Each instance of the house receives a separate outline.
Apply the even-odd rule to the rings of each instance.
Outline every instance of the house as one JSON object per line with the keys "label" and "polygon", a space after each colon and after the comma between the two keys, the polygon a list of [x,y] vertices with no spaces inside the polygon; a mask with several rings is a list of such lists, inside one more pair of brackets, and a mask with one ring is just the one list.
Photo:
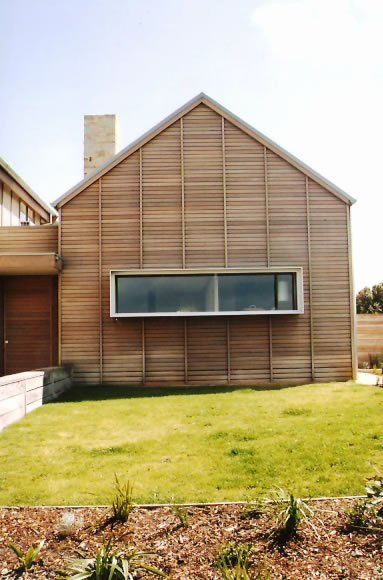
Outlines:
{"label": "house", "polygon": [[[30,259],[30,270],[17,272],[25,289],[36,273],[51,281],[51,329],[57,317],[58,339],[49,333],[51,360],[73,364],[75,381],[88,384],[155,385],[240,385],[295,384],[316,381],[345,380],[355,377],[354,317],[350,231],[351,197],[207,96],[202,93],[116,155],[116,121],[114,115],[85,117],[84,179],[54,203],[59,215],[58,224],[18,229],[22,232],[40,231],[38,252],[54,253],[54,271],[31,272],[38,259]],[[20,329],[31,313],[26,300],[18,314]],[[23,365],[24,332],[17,347]],[[57,232],[56,243],[46,232]],[[56,310],[55,281],[58,285]]]}
{"label": "house", "polygon": [[57,253],[58,226],[54,224],[58,213],[40,198],[13,170],[4,160],[0,158],[0,308],[2,319],[0,326],[0,375],[8,374],[43,366],[51,366],[57,362],[57,315],[55,307],[57,300],[57,275],[59,264]]}

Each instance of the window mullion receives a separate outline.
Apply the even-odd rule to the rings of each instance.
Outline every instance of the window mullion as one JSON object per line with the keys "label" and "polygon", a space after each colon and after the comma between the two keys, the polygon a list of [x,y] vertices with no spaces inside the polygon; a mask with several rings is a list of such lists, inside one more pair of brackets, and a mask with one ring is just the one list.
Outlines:
{"label": "window mullion", "polygon": [[275,310],[278,310],[279,301],[278,298],[278,289],[279,291],[278,284],[278,275],[276,274],[274,274],[274,296]]}
{"label": "window mullion", "polygon": [[214,311],[217,312],[219,311],[219,302],[218,283],[218,275],[216,274],[214,274]]}

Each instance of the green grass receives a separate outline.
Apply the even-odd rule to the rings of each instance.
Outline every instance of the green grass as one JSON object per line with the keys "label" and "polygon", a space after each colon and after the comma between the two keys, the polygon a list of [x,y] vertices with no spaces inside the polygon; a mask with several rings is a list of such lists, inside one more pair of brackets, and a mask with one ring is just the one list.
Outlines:
{"label": "green grass", "polygon": [[110,502],[115,474],[122,480],[130,479],[134,486],[136,502],[245,500],[266,494],[277,485],[302,496],[340,495],[364,493],[364,478],[383,466],[383,389],[354,384],[350,382],[259,391],[251,390],[202,389],[195,391],[131,391],[114,387],[76,389],[58,402],[46,405],[4,431],[0,438],[0,504],[102,504]]}

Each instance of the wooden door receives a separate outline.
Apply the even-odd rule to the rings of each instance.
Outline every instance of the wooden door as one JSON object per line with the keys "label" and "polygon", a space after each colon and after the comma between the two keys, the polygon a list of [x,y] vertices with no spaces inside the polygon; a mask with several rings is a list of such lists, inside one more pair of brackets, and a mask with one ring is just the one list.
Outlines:
{"label": "wooden door", "polygon": [[16,276],[3,278],[4,324],[3,338],[4,342],[4,374],[11,374],[51,366],[57,364],[57,282],[54,276]]}

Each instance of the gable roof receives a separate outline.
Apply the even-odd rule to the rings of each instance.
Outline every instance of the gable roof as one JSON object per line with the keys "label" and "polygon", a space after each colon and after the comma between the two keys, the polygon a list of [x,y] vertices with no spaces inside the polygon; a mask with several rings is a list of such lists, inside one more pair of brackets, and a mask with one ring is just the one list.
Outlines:
{"label": "gable roof", "polygon": [[348,194],[281,147],[262,133],[241,119],[204,93],[201,93],[196,96],[141,136],[141,137],[131,143],[93,173],[89,175],[53,202],[53,204],[56,208],[60,208],[118,164],[183,116],[199,105],[204,104],[213,110],[285,160],[340,199],[351,206],[356,200]]}
{"label": "gable roof", "polygon": [[[6,162],[3,158],[0,157],[0,180],[2,175],[6,174],[10,179],[12,183],[17,185],[17,191],[14,192],[30,206],[30,200],[28,199],[28,195],[40,208],[40,216],[46,218],[45,213],[52,217],[57,217],[57,212],[52,206],[41,199],[24,181]],[[27,197],[22,193],[27,194]],[[34,209],[36,210],[36,206]]]}

